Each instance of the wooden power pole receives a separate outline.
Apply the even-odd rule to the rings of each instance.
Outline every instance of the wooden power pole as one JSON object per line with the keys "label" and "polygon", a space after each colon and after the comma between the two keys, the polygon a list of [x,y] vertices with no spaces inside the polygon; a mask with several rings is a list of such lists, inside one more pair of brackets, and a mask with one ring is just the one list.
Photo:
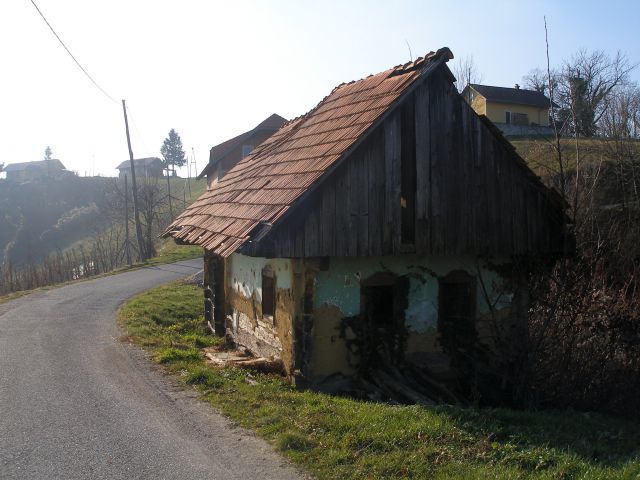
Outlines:
{"label": "wooden power pole", "polygon": [[125,251],[127,264],[131,267],[132,261],[131,263],[130,244],[129,226],[128,193],[128,179],[127,175],[124,176],[125,194]]}
{"label": "wooden power pole", "polygon": [[124,115],[126,133],[128,148],[130,159],[132,182],[133,201],[134,209],[134,217],[136,229],[136,236],[141,259],[142,261],[146,261],[148,258],[147,251],[144,242],[139,215],[138,202],[137,187],[135,173],[134,159],[131,144],[125,100],[123,98],[122,103]]}
{"label": "wooden power pole", "polygon": [[170,216],[170,220],[173,221],[174,217],[173,218],[172,201],[171,192],[170,179],[171,173],[168,162],[167,165],[167,170],[166,168],[167,173],[167,177],[168,197],[168,201]]}

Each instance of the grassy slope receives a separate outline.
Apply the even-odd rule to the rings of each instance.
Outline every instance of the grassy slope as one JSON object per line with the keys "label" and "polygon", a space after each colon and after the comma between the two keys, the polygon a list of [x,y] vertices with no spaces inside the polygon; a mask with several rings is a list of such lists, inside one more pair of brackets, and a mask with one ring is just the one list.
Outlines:
{"label": "grassy slope", "polygon": [[[555,139],[533,138],[513,138],[509,140],[517,151],[527,162],[530,167],[540,176],[552,176],[557,174],[559,170],[555,148]],[[577,145],[582,166],[592,164],[605,160],[610,160],[616,147],[614,142],[595,138],[582,138],[578,140]],[[576,141],[571,138],[562,138],[560,144],[566,171],[574,171],[576,163]],[[633,147],[636,156],[640,155],[640,142],[635,142]]]}
{"label": "grassy slope", "polygon": [[311,392],[298,392],[278,378],[234,369],[213,369],[205,364],[198,349],[219,341],[209,335],[202,325],[201,290],[178,282],[154,289],[136,297],[122,308],[119,317],[131,340],[147,349],[154,360],[165,365],[169,372],[179,374],[185,383],[196,385],[206,399],[221,412],[245,427],[253,429],[273,444],[281,452],[319,478],[363,479],[392,478],[520,478],[552,479],[573,478],[605,479],[631,479],[640,477],[640,431],[638,424],[597,415],[571,412],[532,413],[495,409],[482,410],[441,407],[394,406],[335,397]]}
{"label": "grassy slope", "polygon": [[[184,178],[176,178],[171,178],[171,189],[174,200],[174,209],[176,216],[183,211],[184,203],[187,206],[194,202],[197,198],[203,194],[206,189],[206,179],[199,180],[191,179],[191,195],[189,195],[189,189]],[[93,241],[91,236],[86,236],[69,245],[65,250],[76,249],[82,247],[86,249],[90,249]],[[135,236],[135,228],[133,222],[133,218],[130,218],[130,227],[131,235]],[[166,177],[160,180],[160,187],[166,188]],[[159,249],[163,248],[165,244],[162,244]],[[131,238],[135,241],[135,237]],[[183,196],[183,189],[185,195]]]}

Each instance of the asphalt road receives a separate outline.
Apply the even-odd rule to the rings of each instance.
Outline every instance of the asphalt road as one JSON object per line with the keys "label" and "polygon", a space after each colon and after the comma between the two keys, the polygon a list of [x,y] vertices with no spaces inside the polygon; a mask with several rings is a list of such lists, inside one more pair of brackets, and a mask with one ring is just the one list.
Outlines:
{"label": "asphalt road", "polygon": [[181,388],[172,380],[162,375],[140,350],[119,340],[121,333],[114,322],[117,308],[127,298],[141,291],[195,272],[201,266],[201,259],[128,272],[32,294],[0,305],[0,479],[185,479],[300,479],[300,474],[261,440],[232,424],[196,398],[195,392]]}

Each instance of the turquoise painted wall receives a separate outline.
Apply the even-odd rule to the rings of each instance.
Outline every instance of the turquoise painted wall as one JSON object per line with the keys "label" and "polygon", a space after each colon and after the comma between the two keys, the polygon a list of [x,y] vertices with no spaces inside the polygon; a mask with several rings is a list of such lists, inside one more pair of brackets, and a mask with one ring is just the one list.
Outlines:
{"label": "turquoise painted wall", "polygon": [[[373,257],[331,258],[329,269],[318,273],[316,281],[315,309],[325,305],[333,305],[339,308],[345,317],[360,314],[360,281],[369,277],[377,272],[389,272],[399,275],[411,275],[410,280],[408,306],[405,312],[406,325],[408,329],[417,333],[423,333],[431,328],[437,328],[438,296],[438,278],[446,275],[453,270],[463,270],[472,275],[482,279],[477,281],[477,294],[478,314],[489,312],[489,307],[482,286],[483,282],[489,294],[489,301],[499,309],[509,305],[513,295],[502,293],[502,280],[496,272],[490,270],[474,257],[428,257],[404,256],[402,257]],[[494,259],[492,263],[501,263]]]}

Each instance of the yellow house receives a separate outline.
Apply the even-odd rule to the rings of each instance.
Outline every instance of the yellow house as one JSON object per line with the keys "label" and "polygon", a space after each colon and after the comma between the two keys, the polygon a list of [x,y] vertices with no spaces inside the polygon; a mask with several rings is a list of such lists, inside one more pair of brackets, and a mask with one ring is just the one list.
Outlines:
{"label": "yellow house", "polygon": [[542,131],[549,127],[549,115],[550,101],[544,94],[537,91],[522,89],[516,84],[515,88],[510,88],[473,84],[469,84],[462,93],[463,96],[476,112],[480,115],[484,115],[506,133],[515,133],[513,129],[530,130],[525,127],[543,127]]}

